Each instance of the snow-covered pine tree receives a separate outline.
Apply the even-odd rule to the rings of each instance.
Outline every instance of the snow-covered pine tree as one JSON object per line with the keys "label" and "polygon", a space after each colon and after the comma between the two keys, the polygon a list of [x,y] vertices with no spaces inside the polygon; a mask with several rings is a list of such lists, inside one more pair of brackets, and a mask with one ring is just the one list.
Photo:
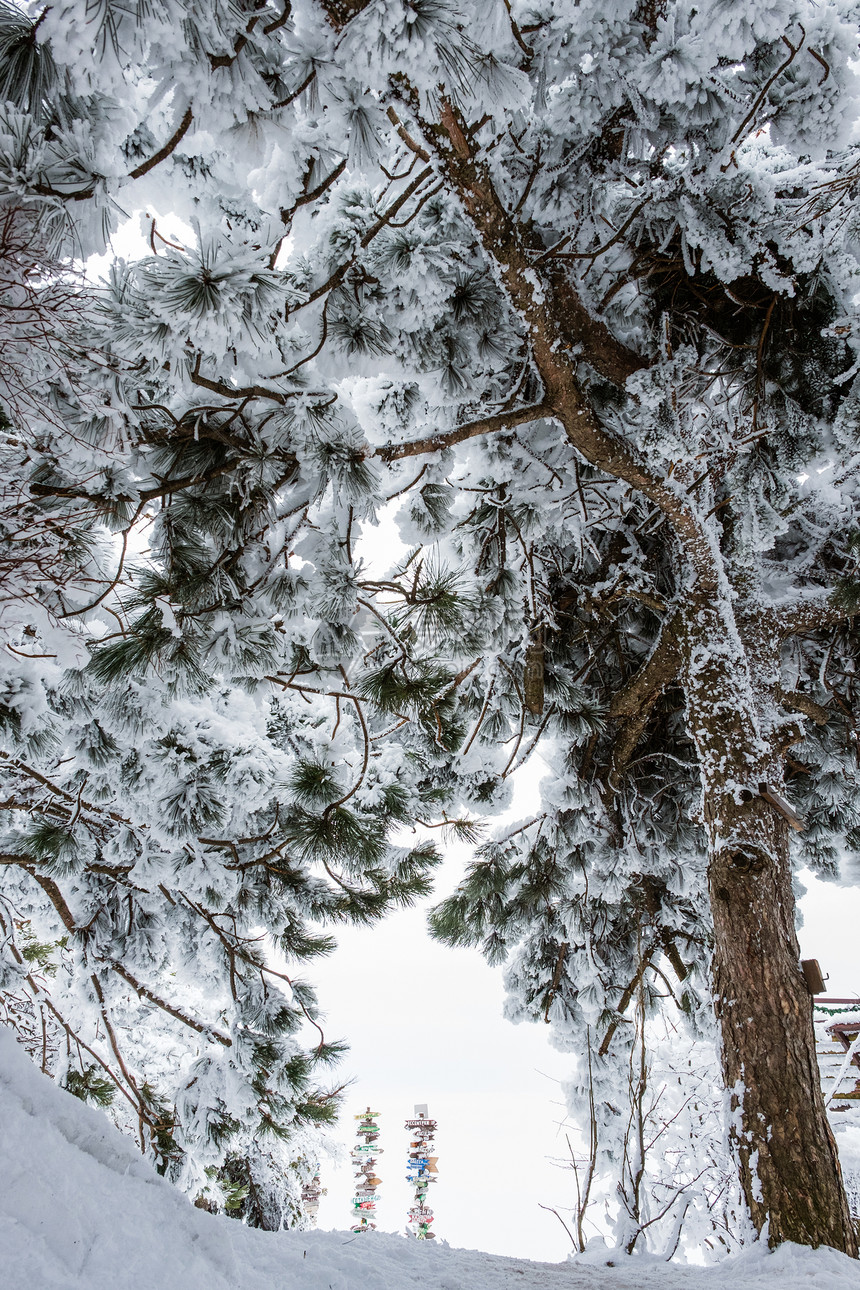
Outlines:
{"label": "snow-covered pine tree", "polygon": [[[711,964],[734,1151],[753,1223],[770,1237],[857,1251],[815,1073],[809,1001],[797,961],[789,846],[792,823],[795,858],[833,875],[839,845],[856,848],[855,628],[856,314],[854,87],[858,13],[850,0],[554,5],[381,0],[293,4],[100,5],[96,21],[81,3],[41,10],[4,42],[3,190],[71,253],[94,250],[123,210],[174,211],[197,231],[172,247],[150,219],[151,257],[116,269],[85,320],[60,332],[73,351],[75,381],[62,380],[36,345],[41,413],[11,419],[9,516],[34,515],[44,529],[26,591],[17,647],[58,653],[73,618],[89,658],[56,692],[115,707],[126,702],[129,678],[169,708],[191,694],[295,695],[275,741],[297,761],[287,809],[307,832],[284,834],[284,855],[329,867],[365,837],[384,790],[400,798],[390,818],[438,823],[438,812],[503,806],[510,775],[541,739],[554,775],[534,816],[481,851],[461,888],[434,916],[438,933],[508,959],[513,1013],[550,1019],[562,1044],[596,1053],[607,1085],[628,1063],[625,1013],[673,973],[679,1009],[697,1024],[711,1004]],[[398,496],[407,555],[386,579],[362,569],[352,543],[383,501]],[[358,786],[332,785],[321,722],[332,706],[335,734],[357,748]],[[80,776],[60,786],[78,828]],[[210,844],[186,807],[179,812],[211,864]],[[146,524],[147,559],[124,556]],[[320,876],[331,899],[350,874]]]}
{"label": "snow-covered pine tree", "polygon": [[[855,753],[851,732],[852,606],[837,588],[850,566],[852,418],[852,293],[856,277],[846,204],[856,162],[843,148],[857,30],[849,7],[780,5],[743,13],[716,5],[629,6],[608,15],[592,5],[561,14],[524,8],[473,51],[480,70],[446,65],[445,91],[434,78],[451,50],[450,32],[437,40],[432,82],[401,60],[392,80],[375,82],[406,147],[431,170],[427,180],[458,200],[490,273],[465,275],[452,307],[441,372],[450,393],[460,377],[466,422],[445,436],[391,449],[392,458],[553,417],[585,463],[601,509],[561,525],[562,542],[526,543],[552,523],[523,461],[543,442],[534,432],[507,456],[504,438],[471,486],[483,490],[486,503],[455,519],[460,532],[481,528],[474,562],[519,640],[521,724],[540,713],[548,649],[561,683],[587,680],[608,728],[564,743],[547,819],[533,822],[529,849],[490,847],[464,890],[437,914],[436,929],[453,939],[484,937],[490,954],[504,954],[503,937],[524,938],[511,978],[519,997],[551,1006],[564,980],[587,1008],[614,978],[622,1014],[640,971],[630,951],[645,933],[674,967],[682,991],[689,973],[677,942],[693,945],[712,919],[715,994],[738,1165],[753,1220],[770,1235],[857,1249],[817,1084],[807,994],[798,968],[788,856],[790,825],[799,823],[781,793],[785,771],[809,775],[811,828],[800,855],[822,862],[822,824],[834,825],[815,724],[842,740],[849,768]],[[469,313],[494,331],[491,281],[501,287],[522,345],[505,343],[508,380],[479,399],[467,342]],[[486,670],[478,724],[458,751],[463,755],[505,735],[503,657],[495,651]],[[377,37],[372,63],[384,65],[390,33],[373,5],[346,29],[346,42]],[[823,465],[840,481],[826,509],[806,479]],[[701,918],[704,871],[693,859],[703,845],[710,891],[710,919]],[[849,840],[857,809],[848,792],[837,824]],[[837,688],[847,721],[824,708],[828,687]],[[543,605],[534,586],[535,545],[542,553]],[[605,1020],[600,1046],[605,1056],[618,1025]],[[571,509],[578,489],[555,477]],[[590,1000],[581,986],[602,976]]]}
{"label": "snow-covered pine tree", "polygon": [[[392,720],[366,710],[350,669],[372,645],[373,613],[357,622],[354,541],[375,500],[377,479],[362,457],[354,426],[325,411],[328,398],[297,372],[276,397],[231,403],[206,375],[224,360],[233,381],[244,353],[269,366],[301,364],[286,316],[301,289],[271,264],[285,230],[263,236],[246,173],[255,160],[241,142],[210,156],[226,112],[240,135],[250,108],[216,80],[249,17],[239,7],[190,6],[178,29],[174,12],[81,4],[27,18],[8,5],[0,13],[4,122],[2,358],[4,637],[0,707],[4,817],[0,914],[5,1011],[40,1064],[77,1093],[106,1105],[158,1164],[203,1202],[268,1227],[300,1221],[300,1188],[320,1151],[315,1129],[332,1120],[341,1090],[321,1081],[343,1047],[325,1034],[315,992],[301,974],[308,961],[331,950],[331,924],[372,919],[427,892],[434,847],[389,845],[390,829],[422,812],[407,765],[374,743]],[[170,209],[223,223],[193,250],[113,269],[110,284],[91,290],[74,271],[122,215],[119,192],[136,182],[142,206],[158,194],[156,171],[169,164]],[[175,152],[193,116],[181,94],[196,84],[209,127],[197,152]],[[297,138],[301,159],[281,197],[301,206],[318,146]],[[278,51],[285,15],[271,12],[259,58]],[[152,247],[165,243],[150,220]]]}

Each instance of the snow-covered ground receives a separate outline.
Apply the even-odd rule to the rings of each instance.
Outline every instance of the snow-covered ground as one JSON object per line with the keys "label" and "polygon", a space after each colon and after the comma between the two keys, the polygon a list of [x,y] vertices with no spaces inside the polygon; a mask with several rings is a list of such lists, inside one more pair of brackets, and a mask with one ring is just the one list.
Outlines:
{"label": "snow-covered ground", "polygon": [[[860,1264],[832,1251],[783,1246],[776,1254],[755,1251],[711,1269],[645,1264],[633,1259],[614,1267],[588,1262],[552,1264],[505,1258],[377,1233],[355,1238],[348,1232],[264,1233],[195,1209],[141,1159],[132,1142],[118,1134],[103,1115],[59,1089],[34,1068],[6,1030],[0,1029],[0,1284],[17,1290],[412,1290],[686,1290],[859,1290]],[[510,1196],[510,1221],[516,1222],[516,1195]]]}

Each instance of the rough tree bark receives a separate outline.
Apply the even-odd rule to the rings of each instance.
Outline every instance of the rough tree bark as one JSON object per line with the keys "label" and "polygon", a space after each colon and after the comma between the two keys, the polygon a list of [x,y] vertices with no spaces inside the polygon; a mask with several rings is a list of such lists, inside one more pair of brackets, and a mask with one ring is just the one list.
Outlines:
{"label": "rough tree bark", "polygon": [[684,617],[682,677],[687,697],[689,728],[698,748],[709,849],[708,879],[714,930],[713,971],[715,1009],[722,1036],[722,1067],[729,1098],[730,1139],[753,1223],[774,1244],[787,1240],[814,1246],[826,1244],[857,1256],[857,1242],[846,1200],[836,1146],[826,1116],[815,1050],[811,1001],[800,967],[789,856],[789,822],[762,796],[761,787],[781,789],[786,727],[773,720],[776,709],[769,692],[777,671],[778,636],[769,640],[759,628],[743,631],[726,604],[694,602]]}

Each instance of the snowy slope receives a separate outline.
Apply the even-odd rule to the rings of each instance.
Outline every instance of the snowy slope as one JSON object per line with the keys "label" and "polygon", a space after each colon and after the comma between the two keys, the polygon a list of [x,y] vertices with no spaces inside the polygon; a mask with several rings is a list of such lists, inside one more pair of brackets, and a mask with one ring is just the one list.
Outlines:
{"label": "snowy slope", "polygon": [[374,1234],[354,1239],[348,1232],[263,1233],[195,1209],[153,1171],[102,1114],[60,1090],[34,1068],[6,1030],[0,1026],[0,1284],[18,1290],[253,1290],[477,1290],[741,1290],[859,1290],[860,1265],[834,1252],[784,1247],[773,1256],[756,1252],[709,1270],[627,1262],[616,1268],[580,1263],[542,1264],[409,1241],[397,1236]]}

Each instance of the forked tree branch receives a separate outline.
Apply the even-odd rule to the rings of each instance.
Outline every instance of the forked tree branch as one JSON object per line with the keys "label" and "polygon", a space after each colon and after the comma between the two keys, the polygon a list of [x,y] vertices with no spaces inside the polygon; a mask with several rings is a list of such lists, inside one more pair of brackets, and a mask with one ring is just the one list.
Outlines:
{"label": "forked tree branch", "polygon": [[140,178],[158,165],[172,153],[187,132],[193,120],[193,114],[190,105],[186,110],[177,129],[167,142],[151,157],[130,171],[128,177],[132,179]]}
{"label": "forked tree branch", "polygon": [[682,544],[702,592],[715,596],[721,587],[722,561],[706,522],[699,517],[683,487],[648,468],[633,445],[608,431],[599,421],[576,371],[582,358],[604,377],[623,387],[628,377],[648,362],[622,345],[602,321],[591,315],[561,266],[538,270],[534,253],[546,250],[543,245],[532,245],[532,234],[506,208],[495,188],[487,163],[471,143],[454,107],[445,101],[437,124],[417,118],[439,171],[461,201],[490,262],[495,264],[510,302],[526,324],[534,363],[543,384],[546,402],[563,425],[569,441],[588,462],[643,494],[668,518]]}

